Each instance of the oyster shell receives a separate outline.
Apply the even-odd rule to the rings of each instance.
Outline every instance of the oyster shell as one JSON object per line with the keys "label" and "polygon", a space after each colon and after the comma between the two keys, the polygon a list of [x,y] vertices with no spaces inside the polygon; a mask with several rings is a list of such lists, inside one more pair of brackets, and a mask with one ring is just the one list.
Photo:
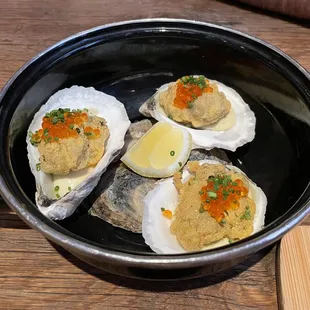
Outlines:
{"label": "oyster shell", "polygon": [[59,108],[82,109],[87,108],[89,112],[105,119],[109,132],[109,137],[106,143],[105,149],[105,153],[95,167],[91,168],[86,168],[79,171],[71,172],[62,179],[63,182],[72,182],[76,185],[69,192],[59,199],[55,199],[54,188],[54,176],[59,182],[59,176],[45,173],[41,170],[37,171],[36,166],[39,162],[40,154],[37,148],[30,143],[30,139],[27,137],[27,145],[28,157],[31,171],[35,178],[37,190],[35,196],[37,206],[42,213],[50,219],[61,220],[69,216],[73,213],[80,203],[93,189],[97,184],[101,176],[124,144],[124,137],[130,124],[124,105],[115,98],[99,91],[91,87],[87,88],[80,86],[73,86],[70,88],[64,89],[57,92],[46,102],[34,116],[28,130],[28,134],[41,128],[42,119],[46,113]]}
{"label": "oyster shell", "polygon": [[[142,234],[146,242],[155,253],[162,254],[177,254],[186,253],[186,251],[178,242],[176,236],[171,233],[170,230],[171,220],[168,219],[162,216],[161,212],[159,212],[159,206],[174,212],[178,203],[178,194],[173,182],[173,178],[168,178],[157,183],[157,186],[146,195],[144,201],[144,214],[142,224]],[[226,165],[227,169],[233,170],[243,175],[249,182],[250,187],[249,196],[255,201],[256,207],[256,212],[254,216],[253,227],[253,234],[259,231],[263,228],[267,203],[267,199],[263,191],[238,168],[231,165]],[[202,250],[206,250],[223,246],[229,244],[229,240],[225,237],[224,239],[204,247]],[[182,178],[184,182],[190,175],[186,168],[184,168]],[[219,162],[218,160],[201,160],[200,164],[204,163],[215,164]]]}
{"label": "oyster shell", "polygon": [[[95,195],[95,201],[92,207],[89,211],[91,215],[96,216],[114,226],[136,233],[142,233],[142,222],[144,206],[143,200],[147,193],[156,186],[158,179],[145,178],[135,173],[119,161],[109,167],[104,176],[100,181],[97,187],[92,195]],[[125,138],[125,145],[121,152],[123,153],[140,138],[152,127],[152,123],[148,120],[143,120],[139,122],[131,124]],[[230,162],[224,151],[215,149],[210,151],[202,150],[193,150],[190,156],[190,160],[199,160],[208,158],[212,159],[216,159],[224,163]]]}
{"label": "oyster shell", "polygon": [[[256,119],[254,114],[238,93],[231,88],[215,80],[209,80],[210,83],[214,83],[218,86],[218,90],[224,93],[226,97],[231,103],[231,112],[216,124],[199,129],[190,128],[174,121],[168,117],[162,108],[159,103],[159,94],[167,90],[169,86],[175,82],[162,85],[153,96],[143,103],[139,110],[141,114],[148,117],[152,117],[158,121],[164,121],[169,122],[181,127],[185,127],[191,133],[193,141],[193,148],[203,148],[209,150],[213,148],[220,148],[232,151],[234,151],[239,147],[253,140],[255,136],[255,131]],[[228,126],[228,122],[233,122],[235,123],[232,127]]]}

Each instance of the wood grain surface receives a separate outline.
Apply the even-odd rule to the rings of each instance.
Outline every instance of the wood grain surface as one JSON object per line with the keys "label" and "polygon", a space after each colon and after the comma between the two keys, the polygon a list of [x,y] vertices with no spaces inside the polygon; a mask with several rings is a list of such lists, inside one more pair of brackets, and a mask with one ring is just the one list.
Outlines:
{"label": "wood grain surface", "polygon": [[[35,231],[27,227],[4,203],[0,201],[0,309],[114,309],[118,308],[131,309],[186,309],[194,307],[204,309],[278,309],[275,274],[275,247],[269,248],[254,255],[244,262],[225,272],[195,280],[180,282],[159,283],[125,279],[96,269],[87,265],[57,246],[50,243]],[[216,23],[252,34],[275,45],[294,58],[310,71],[310,34],[309,25],[293,20],[289,20],[241,5],[234,6],[235,1],[223,1],[189,0],[185,1],[141,0],[114,1],[100,0],[0,0],[0,88],[21,65],[45,48],[63,38],[85,29],[107,23],[138,18],[163,17],[184,18]]]}
{"label": "wood grain surface", "polygon": [[310,302],[310,226],[298,226],[282,238],[279,250],[279,288],[279,302],[283,310],[297,309],[300,310],[308,310]]}

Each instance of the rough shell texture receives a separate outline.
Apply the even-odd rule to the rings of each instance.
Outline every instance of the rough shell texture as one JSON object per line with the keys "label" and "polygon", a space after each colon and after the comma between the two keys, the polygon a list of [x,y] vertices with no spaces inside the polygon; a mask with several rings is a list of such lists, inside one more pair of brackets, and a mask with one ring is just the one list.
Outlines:
{"label": "rough shell texture", "polygon": [[187,128],[191,134],[193,139],[193,148],[202,148],[206,149],[219,148],[235,151],[239,147],[253,140],[255,135],[255,131],[256,119],[254,114],[238,93],[234,90],[217,81],[211,80],[209,81],[217,84],[219,91],[223,92],[228,100],[231,102],[232,109],[234,110],[236,117],[236,123],[231,129],[223,131],[214,131],[206,129],[194,129],[175,122],[166,115],[160,106],[158,101],[159,99],[159,93],[167,90],[170,83],[162,86],[157,90],[157,92],[142,105],[139,110],[141,114],[152,117],[158,121],[164,121],[172,123],[178,126]]}
{"label": "rough shell texture", "polygon": [[29,127],[28,132],[34,132],[40,128],[42,119],[46,113],[54,109],[62,108],[79,109],[87,108],[92,113],[105,119],[110,133],[109,139],[106,144],[106,149],[104,155],[89,175],[70,192],[58,200],[52,199],[53,183],[52,175],[36,170],[36,165],[39,161],[40,154],[37,148],[31,145],[28,136],[27,141],[28,158],[31,170],[35,178],[37,191],[36,194],[36,203],[40,211],[46,216],[51,219],[60,220],[69,216],[73,213],[80,203],[93,189],[97,184],[102,174],[124,144],[124,136],[130,124],[124,105],[115,98],[92,88],[87,88],[80,86],[73,86],[70,88],[64,89],[57,92],[45,103],[35,115]]}
{"label": "rough shell texture", "polygon": [[[92,195],[95,195],[95,201],[89,212],[92,215],[98,217],[114,226],[118,227],[137,233],[142,233],[142,222],[144,205],[143,202],[145,195],[154,188],[158,179],[152,179],[143,177],[135,173],[121,163],[117,162],[110,166],[96,188]],[[125,138],[125,144],[120,154],[122,154],[151,128],[152,124],[149,120],[143,120],[139,122],[131,124]],[[229,161],[224,151],[215,149],[210,151],[200,150],[193,150],[190,156],[190,160],[199,160],[209,158],[213,158],[227,164]]]}
{"label": "rough shell texture", "polygon": [[[160,211],[160,207],[174,211],[178,202],[178,195],[172,180],[174,179],[170,178],[157,183],[159,184],[151,191],[147,194],[144,200],[144,213],[142,225],[142,233],[146,243],[150,246],[153,251],[159,254],[173,254],[186,253],[185,249],[179,244],[175,236],[170,231],[171,220],[163,217]],[[261,189],[253,182],[249,179],[250,186],[250,190],[252,197],[256,204],[256,211],[253,224],[254,226],[253,234],[261,230],[264,225],[265,214],[267,203],[267,198]],[[211,245],[204,247],[203,250],[220,247],[229,244],[228,239],[226,238]],[[244,174],[241,170],[236,167],[230,165],[226,165],[226,168]],[[183,180],[185,180],[189,175],[188,171],[184,168],[183,175]],[[199,163],[218,163],[218,161],[210,160],[203,160]]]}
{"label": "rough shell texture", "polygon": [[[99,183],[95,191],[94,195],[98,197],[95,201],[89,212],[92,215],[98,217],[114,226],[137,233],[141,233],[143,210],[143,200],[145,195],[154,187],[157,180],[145,178],[135,173],[119,161],[110,166],[104,177]],[[143,120],[139,122],[131,124],[125,138],[125,144],[119,155],[123,154],[147,132],[152,126],[151,120]]]}

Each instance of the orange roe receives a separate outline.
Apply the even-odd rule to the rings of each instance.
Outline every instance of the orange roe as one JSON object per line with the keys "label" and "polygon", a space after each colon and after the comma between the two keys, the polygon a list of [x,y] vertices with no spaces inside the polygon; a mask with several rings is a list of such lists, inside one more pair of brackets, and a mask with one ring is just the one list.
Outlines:
{"label": "orange roe", "polygon": [[172,211],[168,210],[162,210],[162,215],[167,218],[170,219],[172,218]]}
{"label": "orange roe", "polygon": [[[180,80],[177,83],[176,98],[175,96],[173,105],[178,108],[180,109],[191,108],[191,106],[192,102],[202,95],[204,93],[211,93],[213,92],[213,88],[207,85],[208,81],[206,79],[205,81],[205,85],[201,84],[199,84],[199,80],[195,78],[191,77],[185,77]],[[181,81],[185,78],[191,79],[189,83],[185,83]]]}
{"label": "orange roe", "polygon": [[84,134],[90,139],[94,139],[99,137],[100,135],[100,130],[98,128],[94,128],[89,126],[85,127],[84,128]]}
{"label": "orange roe", "polygon": [[211,216],[218,222],[221,222],[225,217],[225,211],[238,209],[240,202],[240,198],[248,196],[248,189],[244,185],[242,180],[240,178],[232,182],[230,178],[221,176],[219,176],[209,179],[207,185],[202,187],[200,192],[201,199],[202,211],[208,211]]}
{"label": "orange roe", "polygon": [[[76,110],[70,111],[70,109],[60,109],[49,112],[43,117],[42,124],[42,128],[31,135],[31,142],[34,146],[42,141],[49,142],[56,142],[61,139],[70,138],[77,138],[81,132],[80,126],[81,128],[84,123],[88,121],[89,117],[85,110]],[[90,139],[96,138],[100,136],[100,130],[97,128],[93,128],[87,125],[84,129],[84,134]]]}

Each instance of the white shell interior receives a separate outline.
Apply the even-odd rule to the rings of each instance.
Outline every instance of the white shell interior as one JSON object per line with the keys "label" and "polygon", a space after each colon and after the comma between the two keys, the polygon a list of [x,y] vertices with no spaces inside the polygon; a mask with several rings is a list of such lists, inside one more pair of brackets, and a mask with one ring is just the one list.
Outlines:
{"label": "white shell interior", "polygon": [[[166,121],[187,129],[191,133],[193,140],[193,148],[203,148],[209,150],[213,148],[220,148],[234,151],[239,147],[253,140],[255,136],[255,131],[256,119],[254,114],[242,98],[236,91],[220,82],[213,80],[208,80],[212,83],[216,83],[218,87],[219,91],[223,92],[228,100],[230,101],[233,112],[230,113],[229,118],[235,118],[235,124],[230,129],[219,131],[210,128],[216,128],[216,126],[211,126],[207,129],[195,129],[187,127],[172,120],[167,116],[159,104],[159,93],[167,90],[170,83],[162,85],[158,90],[154,96],[154,98],[156,105],[154,110],[149,110],[146,101],[140,108],[140,112],[147,116],[151,116],[158,121]],[[226,120],[221,120],[219,122],[223,122]]]}
{"label": "white shell interior", "polygon": [[[188,252],[178,243],[176,236],[170,232],[170,228],[173,218],[170,220],[164,217],[161,212],[162,207],[170,210],[174,212],[177,206],[178,200],[178,194],[173,182],[173,178],[169,178],[158,182],[158,185],[145,196],[144,203],[144,214],[142,224],[142,234],[146,242],[155,253],[162,254],[179,254]],[[267,203],[267,199],[263,191],[253,182],[250,180],[250,191],[249,196],[256,202],[256,211],[253,224],[253,234],[259,231],[263,228]],[[221,240],[205,247],[201,250],[206,250],[223,246],[229,244],[228,239],[225,238]],[[189,172],[184,168],[182,177],[184,182],[190,176]],[[220,163],[218,161],[210,160],[203,160],[199,163],[201,164],[205,163],[214,164]],[[240,169],[234,166],[227,165],[227,168],[238,172],[244,174]]]}
{"label": "white shell interior", "polygon": [[[124,137],[130,124],[124,105],[114,97],[96,90],[92,87],[87,88],[80,86],[73,86],[70,88],[64,89],[57,92],[45,103],[35,115],[28,129],[27,144],[28,157],[31,170],[35,178],[37,190],[36,195],[36,203],[41,212],[49,218],[57,220],[63,219],[71,215],[80,203],[93,189],[97,184],[102,174],[106,169],[109,164],[115,157],[124,144]],[[29,137],[29,132],[34,132],[41,128],[42,120],[46,113],[50,111],[59,108],[82,109],[86,108],[95,115],[103,118],[106,120],[110,135],[107,141],[105,153],[97,165],[93,168],[86,168],[80,171],[70,173],[65,178],[61,177],[62,181],[72,185],[72,190],[59,199],[55,199],[53,175],[36,170],[36,165],[39,161],[40,154],[37,147],[31,145]],[[55,178],[59,180],[59,176]]]}

